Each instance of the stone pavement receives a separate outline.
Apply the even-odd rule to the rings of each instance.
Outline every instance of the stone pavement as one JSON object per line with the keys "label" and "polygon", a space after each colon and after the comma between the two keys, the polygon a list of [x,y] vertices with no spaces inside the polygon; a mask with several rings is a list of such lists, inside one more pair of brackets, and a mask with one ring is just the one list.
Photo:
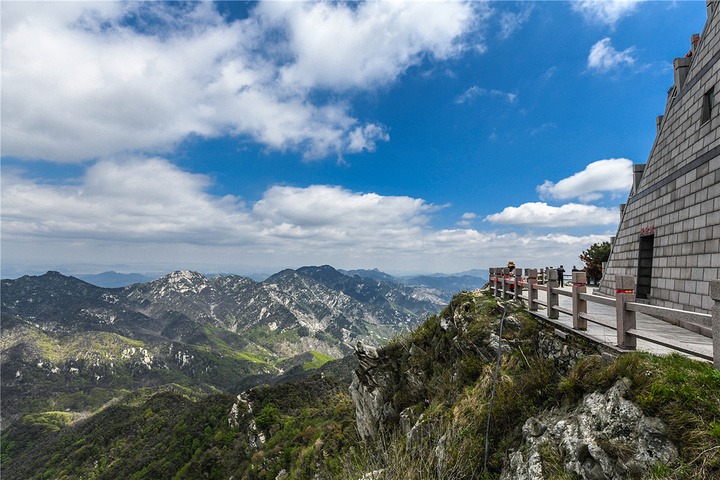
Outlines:
{"label": "stone pavement", "polygon": [[[701,346],[712,352],[713,346],[712,339],[642,313],[636,313],[636,329],[640,331],[646,331],[677,342],[681,342],[688,345]],[[617,335],[615,330],[588,321],[588,327],[585,333],[606,344],[617,346]],[[601,319],[606,322],[614,325],[616,321],[615,309],[609,306],[587,301],[587,314]],[[643,340],[637,339],[637,349],[659,355],[667,354],[676,351],[669,348]],[[558,320],[548,320],[552,322],[557,322],[566,327],[572,328],[572,316],[560,312]],[[559,300],[559,306],[572,310],[572,298],[560,295]],[[538,299],[546,303],[546,292],[538,290]],[[546,310],[544,306],[540,306],[539,314],[546,316]],[[595,288],[588,286],[587,293],[592,293]],[[688,354],[684,354],[698,360],[708,361]],[[561,289],[570,292],[572,287],[564,287]]]}

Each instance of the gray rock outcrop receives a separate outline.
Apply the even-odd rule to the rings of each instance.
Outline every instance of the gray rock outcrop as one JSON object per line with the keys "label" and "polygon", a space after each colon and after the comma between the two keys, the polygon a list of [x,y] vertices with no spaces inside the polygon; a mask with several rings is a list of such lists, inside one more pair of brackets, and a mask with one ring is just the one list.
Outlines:
{"label": "gray rock outcrop", "polygon": [[547,469],[556,469],[555,473],[562,472],[573,473],[581,480],[620,480],[637,476],[646,470],[648,466],[662,462],[667,464],[678,456],[677,449],[667,437],[665,424],[659,419],[645,416],[639,407],[622,397],[631,385],[627,379],[619,380],[607,393],[594,393],[586,395],[574,410],[554,409],[527,420],[523,427],[524,442],[520,449],[510,455],[509,467],[501,474],[501,480],[543,480],[549,476]]}
{"label": "gray rock outcrop", "polygon": [[391,397],[391,386],[396,383],[392,369],[384,368],[376,348],[364,345],[362,342],[358,342],[355,352],[360,364],[359,368],[353,373],[352,380],[349,390],[355,406],[357,426],[361,438],[366,439],[376,435],[381,424],[386,423],[386,417],[392,417],[395,413],[390,401]]}

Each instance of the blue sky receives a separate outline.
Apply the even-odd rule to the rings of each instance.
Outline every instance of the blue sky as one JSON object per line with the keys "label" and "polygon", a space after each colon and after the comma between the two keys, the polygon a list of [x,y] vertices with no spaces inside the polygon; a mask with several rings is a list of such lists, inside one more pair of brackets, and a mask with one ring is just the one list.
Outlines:
{"label": "blue sky", "polygon": [[456,272],[513,262],[522,267],[579,264],[578,254],[593,243],[609,239],[617,231],[618,205],[628,197],[632,163],[645,163],[655,137],[655,117],[664,112],[667,89],[673,84],[672,59],[687,54],[692,33],[701,33],[706,17],[705,2],[585,1],[570,2],[156,2],[2,2],[2,277],[57,270],[67,273],[129,272],[162,273],[178,269],[245,274],[326,263],[341,268],[377,268],[395,274]]}

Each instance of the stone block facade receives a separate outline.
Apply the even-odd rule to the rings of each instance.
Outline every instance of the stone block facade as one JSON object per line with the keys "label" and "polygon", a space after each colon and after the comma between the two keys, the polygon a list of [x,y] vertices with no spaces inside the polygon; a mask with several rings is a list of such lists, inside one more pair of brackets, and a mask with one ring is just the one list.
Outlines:
{"label": "stone block facade", "polygon": [[663,116],[657,119],[658,133],[645,167],[636,168],[634,184],[627,201],[621,208],[621,220],[601,284],[601,293],[614,294],[616,276],[630,275],[636,278],[638,298],[659,306],[709,313],[713,303],[709,295],[709,281],[720,278],[720,102],[716,99],[720,90],[720,1],[707,1],[708,19],[699,41],[693,36],[691,53],[674,61],[675,82],[668,92],[667,105]]}

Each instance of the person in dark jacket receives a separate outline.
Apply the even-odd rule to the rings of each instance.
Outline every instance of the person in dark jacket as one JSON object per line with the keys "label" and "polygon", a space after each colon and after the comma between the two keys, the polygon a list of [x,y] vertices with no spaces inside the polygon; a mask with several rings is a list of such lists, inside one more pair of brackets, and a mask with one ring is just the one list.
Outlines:
{"label": "person in dark jacket", "polygon": [[562,287],[564,286],[564,275],[565,271],[563,265],[559,265],[561,266],[557,269],[558,274],[559,286]]}

